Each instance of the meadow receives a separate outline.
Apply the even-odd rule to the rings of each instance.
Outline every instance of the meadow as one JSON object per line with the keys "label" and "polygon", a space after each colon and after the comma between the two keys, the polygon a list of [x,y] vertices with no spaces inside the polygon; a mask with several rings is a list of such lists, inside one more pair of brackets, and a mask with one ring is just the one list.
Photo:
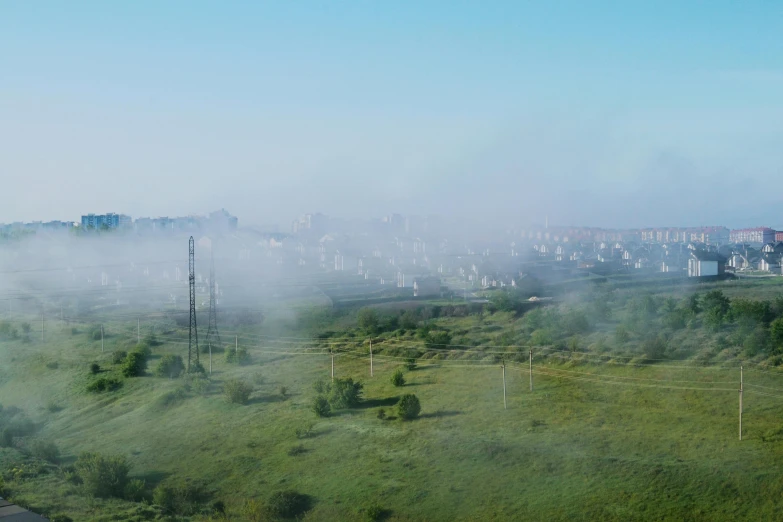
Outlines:
{"label": "meadow", "polygon": [[[137,349],[136,324],[131,313],[50,324],[43,341],[22,331],[24,316],[6,320],[18,333],[0,340],[0,421],[5,428],[29,425],[0,448],[3,496],[57,520],[266,520],[286,517],[268,510],[277,493],[296,492],[302,508],[288,518],[305,520],[771,520],[783,518],[783,480],[778,471],[783,461],[783,372],[777,370],[776,301],[767,301],[767,311],[747,310],[744,302],[778,298],[780,287],[761,280],[743,289],[736,282],[703,286],[696,297],[662,289],[655,293],[602,290],[520,313],[506,296],[494,295],[480,311],[442,304],[395,309],[317,310],[286,320],[270,311],[261,324],[224,326],[223,346],[213,352],[211,377],[201,378],[156,376],[154,370],[165,355],[187,356],[187,330],[158,316],[142,317],[142,342],[150,351],[144,376],[126,377],[114,351]],[[132,499],[92,495],[78,478],[78,458],[85,452],[126,458],[130,479],[144,482]],[[334,354],[334,377],[362,382],[361,401],[320,418],[312,410],[316,381],[330,382]],[[421,414],[414,420],[395,419],[399,397],[413,393],[421,400]],[[228,403],[223,388],[236,379],[248,384],[252,392],[244,403]],[[738,438],[739,365],[744,367],[743,441]],[[120,382],[116,391],[87,392],[89,385],[102,377]],[[227,359],[235,343],[249,355],[240,365]],[[60,453],[54,457],[35,448],[38,441],[55,444]],[[104,352],[94,330],[97,318],[105,326]],[[529,390],[529,351],[533,350],[533,392]],[[398,368],[406,383],[395,387],[390,378]],[[709,293],[717,289],[731,298],[728,304]],[[200,361],[209,374],[208,354],[200,353]],[[709,310],[726,305],[720,320]],[[373,340],[373,376],[368,355]],[[506,407],[501,365],[505,365]]]}

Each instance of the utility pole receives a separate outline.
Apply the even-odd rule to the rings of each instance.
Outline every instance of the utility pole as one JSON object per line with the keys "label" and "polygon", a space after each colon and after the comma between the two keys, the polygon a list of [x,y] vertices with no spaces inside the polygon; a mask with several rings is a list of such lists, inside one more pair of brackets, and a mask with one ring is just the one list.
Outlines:
{"label": "utility pole", "polygon": [[101,326],[101,348],[102,354],[104,351],[104,328],[102,324]]}
{"label": "utility pole", "polygon": [[372,344],[372,340],[370,340],[369,348],[370,350],[370,368],[371,378],[373,375],[373,357]]}
{"label": "utility pole", "polygon": [[740,378],[739,401],[739,440],[742,441],[742,425],[743,403],[743,368],[741,365],[740,370]]}
{"label": "utility pole", "polygon": [[330,348],[331,358],[331,377],[332,383],[334,380],[334,354],[332,350]]}
{"label": "utility pole", "polygon": [[505,366],[503,362],[502,367],[502,371],[503,389],[503,393],[504,409],[507,409],[506,390]]}
{"label": "utility pole", "polygon": [[532,393],[533,389],[533,382],[532,361],[532,349],[530,349],[529,352],[529,374],[530,390]]}
{"label": "utility pole", "polygon": [[235,336],[235,354],[238,355],[238,336]]}

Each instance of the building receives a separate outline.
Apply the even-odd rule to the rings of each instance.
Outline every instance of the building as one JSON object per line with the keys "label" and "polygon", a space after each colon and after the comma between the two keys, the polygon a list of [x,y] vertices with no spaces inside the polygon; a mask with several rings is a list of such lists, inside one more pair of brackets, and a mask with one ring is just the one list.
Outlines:
{"label": "building", "polygon": [[695,251],[688,260],[688,265],[687,269],[689,277],[705,277],[722,275],[725,271],[726,258],[715,252]]}
{"label": "building", "polygon": [[81,226],[86,229],[104,229],[102,228],[115,229],[132,225],[132,221],[131,217],[123,214],[108,213],[103,215],[89,214],[81,216]]}
{"label": "building", "polygon": [[768,227],[756,227],[754,228],[738,229],[730,231],[730,242],[735,243],[759,243],[763,244],[775,242],[776,231]]}
{"label": "building", "polygon": [[427,297],[440,296],[441,284],[439,277],[415,277],[413,283],[414,297]]}

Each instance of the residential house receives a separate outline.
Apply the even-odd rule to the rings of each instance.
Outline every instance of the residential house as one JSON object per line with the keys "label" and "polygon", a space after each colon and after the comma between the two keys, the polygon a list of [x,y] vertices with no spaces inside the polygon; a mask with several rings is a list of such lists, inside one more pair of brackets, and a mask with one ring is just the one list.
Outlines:
{"label": "residential house", "polygon": [[725,271],[726,258],[715,252],[711,252],[703,250],[698,250],[693,252],[688,260],[688,268],[687,272],[689,277],[700,277],[717,276],[723,274]]}

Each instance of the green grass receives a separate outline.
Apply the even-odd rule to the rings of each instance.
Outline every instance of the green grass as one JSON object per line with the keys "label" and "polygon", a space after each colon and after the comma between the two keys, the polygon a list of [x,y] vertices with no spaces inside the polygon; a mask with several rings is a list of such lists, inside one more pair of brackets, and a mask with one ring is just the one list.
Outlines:
{"label": "green grass", "polygon": [[[671,381],[731,381],[713,386],[735,390],[739,381],[735,370],[665,368],[661,366],[600,365],[536,358],[537,366],[601,375],[578,380],[535,375],[535,391],[530,393],[525,365],[506,367],[508,409],[504,410],[500,366],[470,367],[468,362],[421,363],[416,370],[405,372],[406,386],[395,389],[389,377],[400,364],[379,354],[375,359],[375,376],[370,379],[368,361],[344,355],[336,357],[336,376],[363,380],[365,404],[320,420],[310,411],[314,380],[330,378],[330,359],[323,355],[290,356],[269,352],[297,350],[298,346],[260,343],[250,348],[253,364],[242,366],[225,363],[222,354],[214,355],[212,384],[203,397],[190,391],[173,400],[184,381],[149,376],[129,379],[119,391],[92,395],[83,391],[90,380],[89,363],[96,360],[105,371],[98,376],[119,376],[119,366],[110,364],[110,351],[135,342],[135,320],[132,325],[110,324],[106,330],[116,332],[101,355],[100,343],[52,326],[47,343],[13,341],[0,343],[0,403],[22,407],[42,428],[36,436],[58,443],[66,464],[83,451],[125,455],[132,465],[131,477],[145,479],[150,486],[189,480],[206,484],[211,498],[225,501],[233,520],[242,520],[242,507],[249,500],[265,501],[273,491],[295,490],[315,500],[304,520],[366,520],[364,510],[376,505],[391,511],[388,520],[772,520],[783,517],[782,444],[774,434],[782,428],[783,399],[745,394],[744,441],[737,441],[737,393],[656,388],[607,383],[607,376],[632,377],[613,381],[688,387]],[[156,509],[120,500],[89,499],[53,469],[37,476],[5,483],[13,499],[49,513],[64,513],[76,520],[140,520],[157,516]],[[486,342],[520,326],[512,315],[498,313],[484,317],[445,318],[437,322],[472,342]],[[392,416],[395,397],[412,392],[422,400],[422,418],[408,422],[376,418],[379,407]],[[220,384],[235,377],[253,384],[254,390],[247,405],[226,403]],[[29,459],[13,448],[0,449],[0,474]],[[783,388],[782,376],[746,371],[746,383]],[[166,341],[154,349],[149,374],[163,353],[185,355],[186,345]],[[312,425],[312,436],[298,439],[296,430]],[[279,387],[287,387],[287,397],[281,397]],[[704,336],[700,330],[681,335]],[[159,336],[170,340],[177,332]]]}

